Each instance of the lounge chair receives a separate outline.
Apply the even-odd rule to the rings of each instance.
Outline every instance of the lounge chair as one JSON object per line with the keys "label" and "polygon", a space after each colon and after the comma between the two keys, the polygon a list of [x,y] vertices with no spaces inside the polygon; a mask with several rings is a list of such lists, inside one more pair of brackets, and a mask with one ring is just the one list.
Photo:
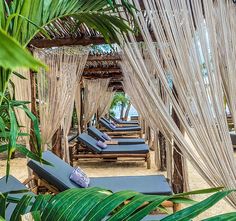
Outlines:
{"label": "lounge chair", "polygon": [[233,130],[231,133],[230,131],[230,136],[233,147],[236,148],[236,134]]}
{"label": "lounge chair", "polygon": [[135,138],[141,138],[142,136],[142,131],[140,126],[131,126],[121,127],[115,126],[114,128],[108,120],[107,122],[107,119],[100,118],[99,123],[101,127],[99,128],[103,131],[106,131],[109,135],[117,137],[122,137],[127,136],[125,137],[131,136]]}
{"label": "lounge chair", "polygon": [[140,123],[137,121],[126,121],[119,119],[116,118],[110,115],[111,121],[112,119],[115,123],[125,125],[137,125]]}
{"label": "lounge chair", "polygon": [[[107,159],[128,158],[134,158],[144,160],[147,162],[147,168],[150,169],[150,156],[148,144],[123,145],[107,145],[107,148],[103,149],[97,146],[97,140],[85,133],[83,133],[78,136],[78,141],[83,144],[84,148],[90,151],[81,154],[81,150],[76,156],[76,154],[72,154],[74,159],[89,158],[103,158]],[[89,153],[92,152],[92,154]]]}
{"label": "lounge chair", "polygon": [[[112,143],[122,145],[139,144],[144,144],[145,142],[145,140],[140,138],[115,138],[114,140],[113,138],[111,143],[114,142]],[[102,132],[98,129],[94,127],[90,126],[88,129],[88,134],[93,137],[104,142],[107,140],[102,136],[104,135],[103,132]]]}
{"label": "lounge chair", "polygon": [[138,127],[140,126],[137,124],[123,124],[108,120],[107,118],[102,117],[99,119],[101,119],[109,124],[113,123],[113,124],[117,126],[115,127],[119,127],[118,128],[120,127],[123,128]]}
{"label": "lounge chair", "polygon": [[[0,180],[0,193],[8,192],[12,191],[27,190],[27,187],[14,177],[10,175],[9,176],[7,182],[6,180],[6,176],[2,177]],[[6,220],[10,220],[10,218],[16,206],[16,204],[14,203],[9,203],[6,210],[5,217],[6,215]],[[10,194],[9,195],[9,196],[20,199],[26,194],[30,194],[34,195],[34,193],[30,192],[22,192],[24,193]]]}
{"label": "lounge chair", "polygon": [[[20,190],[27,190],[27,187],[14,177],[13,176],[9,176],[8,178],[8,182],[6,182],[6,177],[1,178],[0,181],[0,191],[1,193],[6,192]],[[6,220],[10,220],[10,218],[16,206],[16,204],[14,203],[9,203],[5,212],[5,218]],[[147,221],[155,219],[156,220],[160,220],[165,217],[167,216],[163,214],[159,214],[161,215],[149,215],[145,217],[142,221]],[[20,199],[21,198],[26,194],[30,194],[34,195],[34,193],[30,192],[21,193],[17,194],[10,194],[10,196]],[[30,208],[25,212],[30,212]]]}
{"label": "lounge chair", "polygon": [[[114,192],[130,189],[144,194],[161,195],[171,195],[172,191],[166,179],[163,175],[152,175],[148,176],[131,176],[109,177],[102,177],[90,178],[90,187],[102,187],[110,190]],[[33,160],[28,161],[28,165],[39,178],[56,187],[59,191],[63,191],[72,188],[78,188],[80,187],[69,179],[69,177],[74,168],[68,164],[54,154],[50,151],[44,151],[43,154],[43,159],[51,163],[54,166],[45,165]]]}
{"label": "lounge chair", "polygon": [[116,132],[134,132],[141,131],[141,127],[139,126],[135,126],[119,127],[113,127],[110,125],[112,124],[107,121],[101,118],[99,121],[99,125],[100,124],[109,131]]}

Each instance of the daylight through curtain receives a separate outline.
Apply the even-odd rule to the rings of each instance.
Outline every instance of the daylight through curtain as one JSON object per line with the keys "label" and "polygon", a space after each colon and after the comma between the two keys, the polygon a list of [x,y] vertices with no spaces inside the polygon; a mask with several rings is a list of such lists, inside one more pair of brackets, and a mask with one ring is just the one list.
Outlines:
{"label": "daylight through curtain", "polygon": [[[62,48],[39,50],[35,51],[35,56],[45,63],[48,67],[47,71],[43,68],[37,76],[38,92],[39,103],[40,125],[43,145],[46,150],[48,146],[51,146],[51,141],[52,137],[61,124],[62,126],[64,137],[64,143],[68,142],[67,141],[67,137],[69,125],[71,121],[70,117],[72,114],[76,88],[79,83],[80,78],[87,59],[88,53],[88,49],[83,47],[62,47]],[[64,146],[64,151],[66,150],[66,146]]]}
{"label": "daylight through curtain", "polygon": [[[22,101],[26,101],[30,102],[31,100],[31,90],[30,73],[29,69],[25,69],[21,68],[16,70],[16,72],[20,74],[22,77],[17,76],[13,74],[11,80],[14,84],[13,93],[15,97],[15,100]],[[21,132],[25,133],[30,134],[31,126],[31,122],[30,118],[26,115],[25,111],[21,110],[18,107],[15,111],[17,118],[17,120],[21,128]],[[23,139],[25,143],[27,148],[30,149],[29,144],[29,142],[30,136],[25,136],[20,138]],[[31,111],[31,104],[27,104],[27,106]]]}
{"label": "daylight through curtain", "polygon": [[84,126],[86,130],[86,126],[92,118],[97,111],[99,105],[104,98],[103,96],[107,90],[110,79],[109,78],[105,79],[101,79],[83,79],[84,89],[84,114]]}
{"label": "daylight through curtain", "polygon": [[110,88],[109,87],[105,93],[104,93],[102,97],[104,98],[100,100],[100,103],[98,109],[98,118],[99,118],[103,116],[109,112],[109,109],[111,105],[113,97],[115,93],[115,91],[113,91],[113,87]]}
{"label": "daylight through curtain", "polygon": [[[178,0],[159,0],[143,1],[145,9],[145,18],[143,14],[138,0],[134,0],[135,6],[139,12],[135,14],[135,19],[140,28],[145,43],[140,46],[131,33],[125,40],[126,44],[123,45],[124,57],[123,61],[129,62],[126,66],[132,69],[123,74],[127,74],[134,88],[138,88],[138,91],[133,95],[140,95],[136,100],[146,105],[146,113],[142,110],[142,115],[149,119],[150,125],[157,125],[160,130],[167,138],[170,137],[178,144],[184,155],[207,182],[212,186],[224,186],[227,188],[236,188],[236,164],[233,149],[229,135],[224,106],[224,92],[222,88],[223,83],[222,72],[227,80],[234,74],[233,69],[228,68],[227,72],[222,71],[220,55],[218,48],[218,24],[219,16],[223,19],[229,20],[233,13],[227,13],[226,7],[231,7],[236,14],[236,7],[232,1],[220,1],[196,0],[192,1]],[[169,100],[175,111],[184,129],[185,134],[182,133],[173,120],[169,111],[156,88],[155,82],[153,82],[153,72],[150,72],[143,56],[143,51],[147,51],[153,64],[152,66],[156,71],[154,72],[158,77],[162,84]],[[223,32],[220,35],[225,38],[224,47],[232,47],[225,43],[227,38],[227,33],[231,27],[229,25],[221,28]],[[174,95],[172,90],[168,81],[170,75],[178,95],[178,97]],[[232,205],[236,206],[236,195],[232,193],[228,199]],[[159,49],[158,54],[155,46],[157,42]],[[226,58],[235,60],[234,56]],[[236,33],[234,27],[231,31]],[[235,94],[229,94],[234,98]],[[224,15],[220,16],[219,11]]]}

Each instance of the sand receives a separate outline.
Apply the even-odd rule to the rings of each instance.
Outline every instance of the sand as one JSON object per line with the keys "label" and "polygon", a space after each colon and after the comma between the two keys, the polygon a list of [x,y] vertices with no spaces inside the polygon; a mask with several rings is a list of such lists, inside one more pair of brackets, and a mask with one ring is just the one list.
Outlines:
{"label": "sand", "polygon": [[[77,163],[77,165],[84,169],[87,174],[92,177],[113,176],[132,175],[130,176],[137,175],[141,175],[166,174],[164,173],[160,173],[156,168],[154,164],[154,155],[155,154],[151,153],[152,161],[151,169],[146,169],[146,164],[142,162],[125,162],[123,161],[113,162],[93,161],[95,162],[87,161],[82,161]],[[21,181],[23,181],[27,178],[27,174],[26,159],[22,157],[17,157],[11,161],[11,174],[17,178]],[[235,211],[229,204],[223,200],[214,206],[206,212],[202,214],[194,220],[200,220],[204,218],[213,216],[219,214]],[[193,168],[189,162],[188,165],[188,169],[190,185],[190,189],[193,190],[206,188],[210,188],[209,187]],[[5,165],[6,161],[0,158],[0,177],[5,176]],[[206,196],[198,196],[193,199],[202,200]]]}

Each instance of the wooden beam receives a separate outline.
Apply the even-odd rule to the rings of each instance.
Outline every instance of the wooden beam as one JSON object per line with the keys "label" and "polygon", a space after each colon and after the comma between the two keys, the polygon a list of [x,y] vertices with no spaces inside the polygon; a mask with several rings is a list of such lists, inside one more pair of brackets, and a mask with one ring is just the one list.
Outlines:
{"label": "wooden beam", "polygon": [[89,68],[85,68],[83,72],[86,73],[90,73],[103,72],[107,72],[105,73],[112,72],[116,72],[120,73],[121,71],[122,70],[118,67],[93,67]]}
{"label": "wooden beam", "polygon": [[123,78],[123,76],[122,72],[112,72],[108,73],[83,73],[82,77],[86,79],[90,79],[105,78],[121,79]]}
{"label": "wooden beam", "polygon": [[110,82],[109,85],[109,87],[116,86],[118,86],[123,87],[123,86],[122,82]]}
{"label": "wooden beam", "polygon": [[121,59],[120,55],[116,54],[117,55],[104,55],[100,54],[102,55],[89,55],[87,61],[120,61]]}
{"label": "wooden beam", "polygon": [[90,37],[86,38],[86,37],[79,38],[67,37],[68,38],[52,39],[33,39],[30,43],[29,45],[33,45],[34,47],[41,48],[46,48],[55,47],[66,46],[77,45],[86,46],[92,44],[97,45],[106,43],[103,37]]}
{"label": "wooden beam", "polygon": [[[104,38],[100,36],[94,37],[90,36],[92,37],[84,37],[76,38],[70,37],[64,38],[46,39],[32,39],[28,46],[33,46],[39,48],[47,48],[56,47],[67,46],[78,45],[85,46],[93,44],[94,45],[106,44],[107,43],[104,39]],[[140,35],[136,36],[136,42],[141,42],[143,41],[143,37]],[[153,41],[156,41],[153,33],[151,33],[151,38],[152,36]],[[111,40],[111,43],[115,43],[115,42]]]}

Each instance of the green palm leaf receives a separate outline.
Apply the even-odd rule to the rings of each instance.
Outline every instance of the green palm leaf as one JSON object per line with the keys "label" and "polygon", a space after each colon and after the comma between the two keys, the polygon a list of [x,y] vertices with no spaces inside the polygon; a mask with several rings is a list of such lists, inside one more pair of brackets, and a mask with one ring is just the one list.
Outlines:
{"label": "green palm leaf", "polygon": [[[162,210],[161,203],[166,200],[170,200],[174,198],[181,198],[177,195],[167,196],[145,195],[131,191],[123,191],[112,194],[110,191],[95,187],[95,188],[82,189],[76,188],[67,190],[54,196],[47,195],[31,196],[33,195],[24,195],[17,204],[17,205],[12,215],[11,220],[18,221],[20,216],[24,214],[27,209],[31,208],[32,215],[35,214],[36,220],[42,220],[46,221],[57,220],[71,220],[69,221],[85,220],[89,221],[96,220],[130,220],[140,220],[154,210],[158,208]],[[195,217],[216,203],[221,199],[231,193],[233,190],[229,191],[219,191],[201,202],[175,213],[161,220],[189,220]],[[217,217],[220,220],[232,220],[235,213],[225,214]],[[207,189],[208,190],[193,191],[196,193],[209,193],[217,191],[216,189],[211,190]],[[187,197],[183,202],[189,203]],[[205,220],[214,220],[214,217]],[[31,200],[33,196],[35,200]],[[189,195],[186,192],[184,195]],[[7,201],[10,200],[8,196]]]}
{"label": "green palm leaf", "polygon": [[188,221],[197,216],[206,210],[214,205],[220,200],[228,195],[234,191],[235,190],[229,190],[227,191],[221,191],[214,194],[201,202],[197,203],[194,205],[182,210],[175,213],[161,220],[166,221]]}
{"label": "green palm leaf", "polygon": [[16,40],[11,37],[7,35],[8,34],[1,29],[0,30],[0,43],[1,41],[0,48],[0,66],[6,69],[10,68],[13,69],[20,67],[25,67],[30,68],[36,70],[40,66],[44,66],[42,63],[33,58],[33,56],[19,44]]}
{"label": "green palm leaf", "polygon": [[231,212],[233,213],[229,213],[216,216],[209,218],[201,220],[203,221],[235,221],[236,219],[236,212]]}

